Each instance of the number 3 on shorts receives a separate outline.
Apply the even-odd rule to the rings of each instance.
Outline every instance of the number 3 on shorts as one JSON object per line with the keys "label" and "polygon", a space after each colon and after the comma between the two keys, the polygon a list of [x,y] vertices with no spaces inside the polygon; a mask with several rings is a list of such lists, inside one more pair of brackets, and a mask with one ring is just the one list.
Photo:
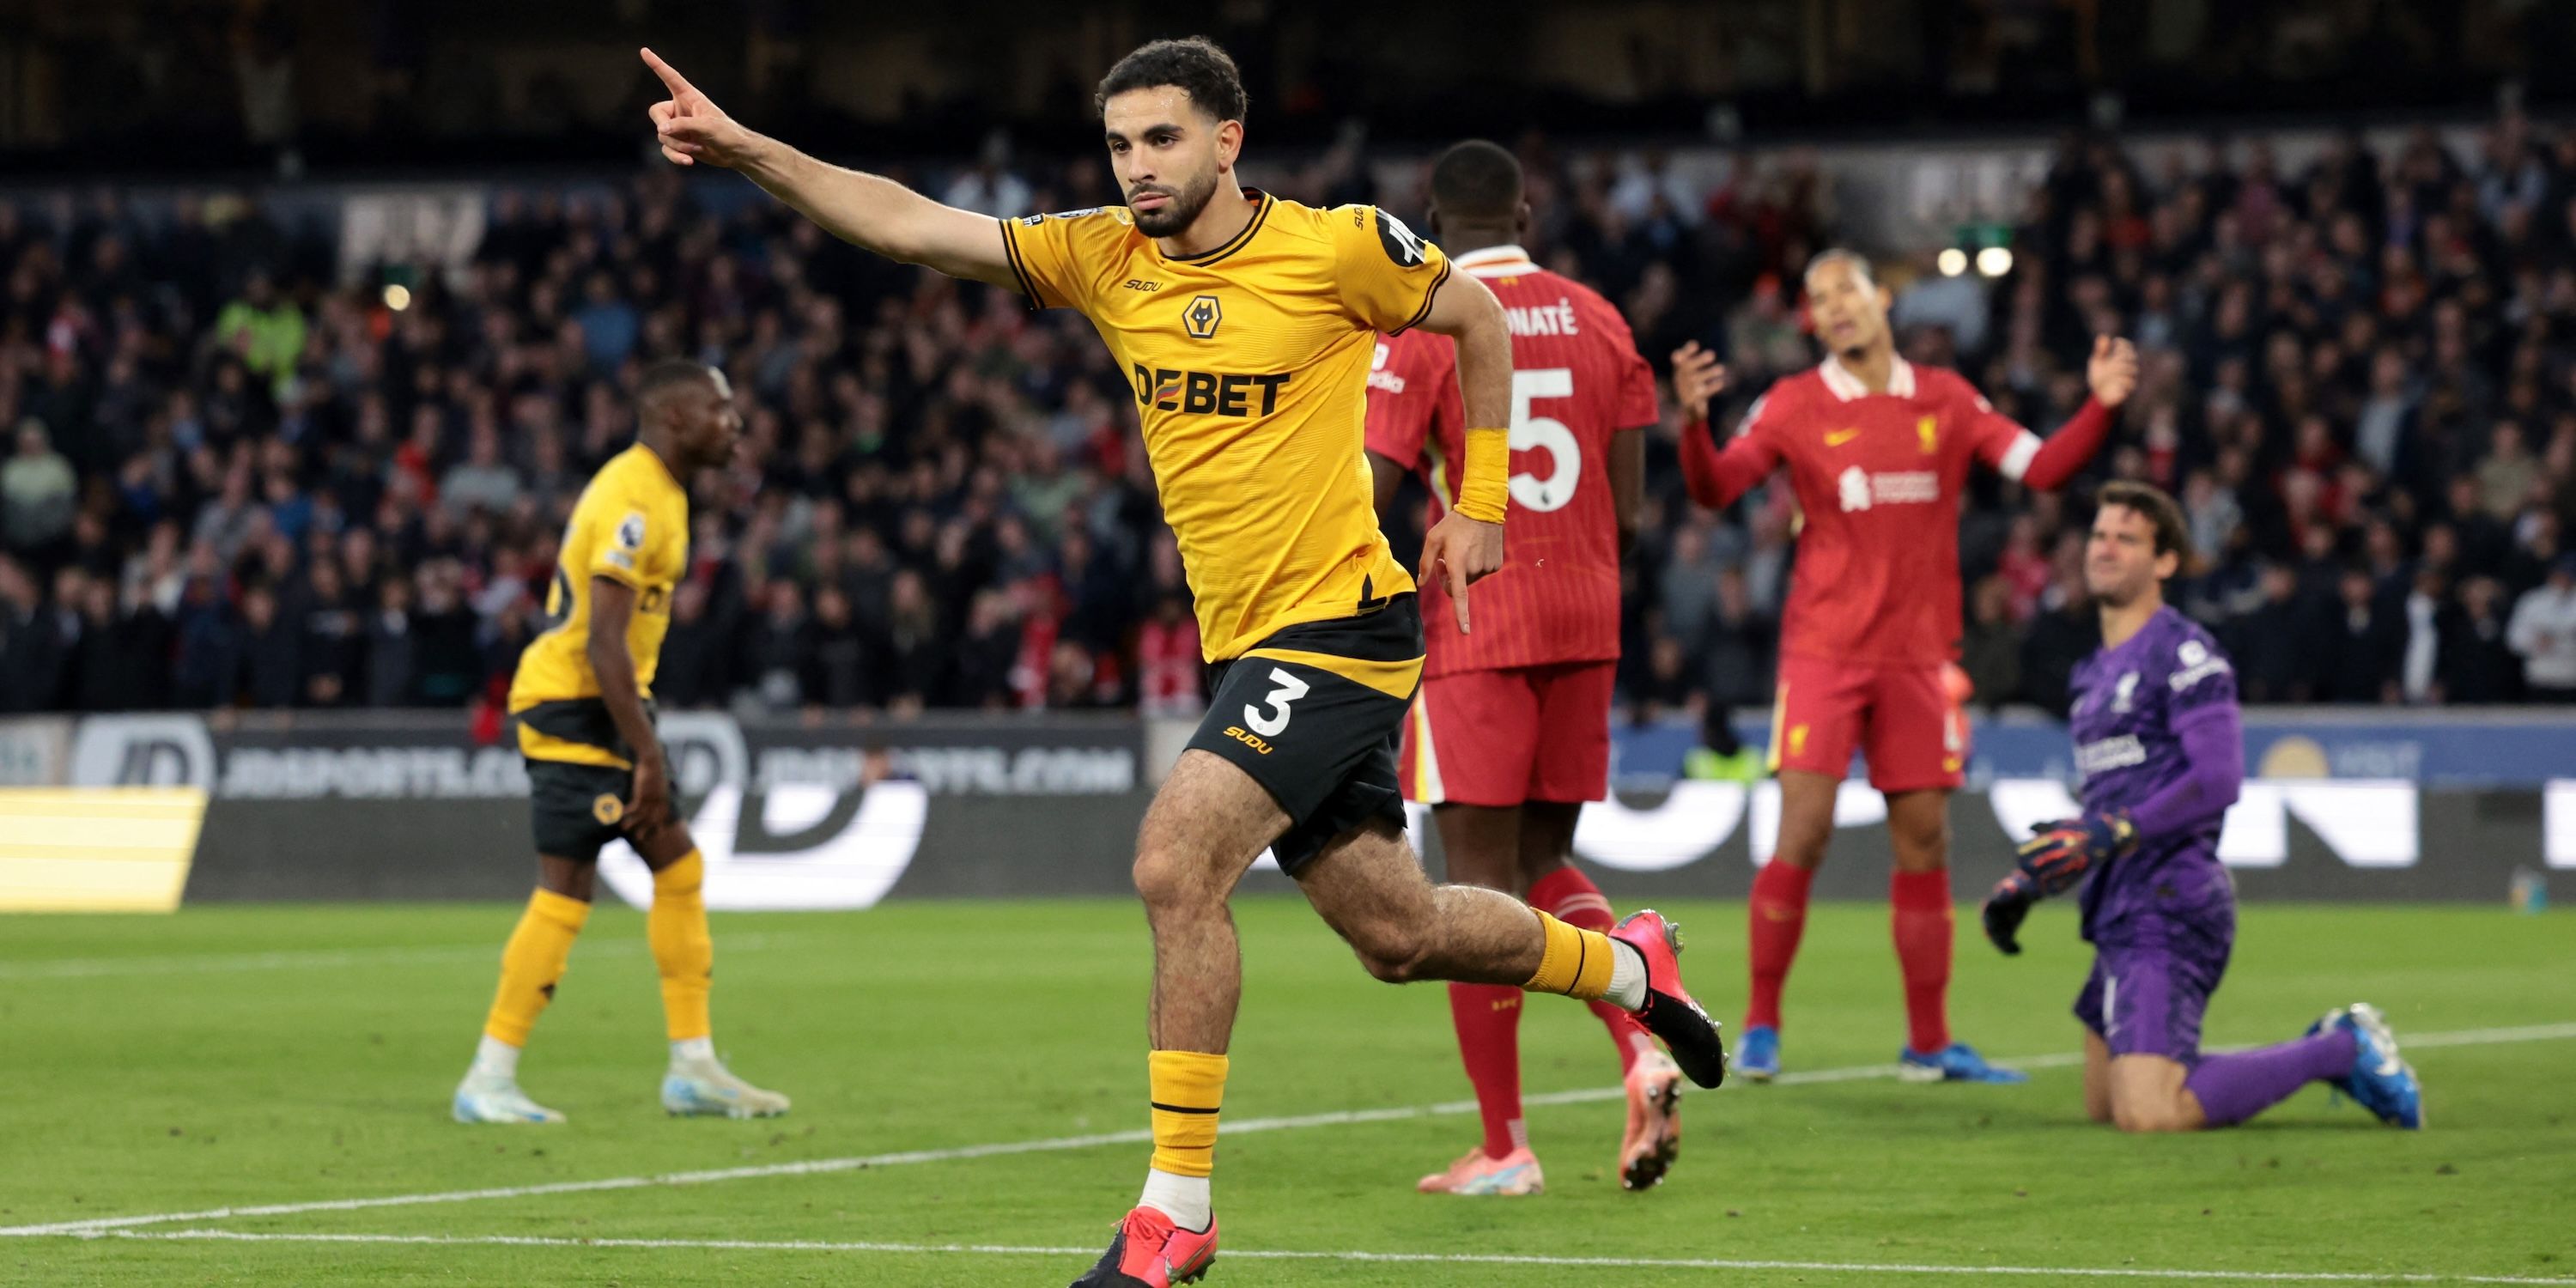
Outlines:
{"label": "number 3 on shorts", "polygon": [[1265,738],[1278,736],[1288,725],[1292,715],[1289,705],[1310,692],[1310,686],[1282,668],[1274,667],[1268,678],[1279,686],[1269,693],[1265,701],[1270,713],[1265,716],[1259,708],[1247,703],[1244,709],[1244,722],[1249,729]]}

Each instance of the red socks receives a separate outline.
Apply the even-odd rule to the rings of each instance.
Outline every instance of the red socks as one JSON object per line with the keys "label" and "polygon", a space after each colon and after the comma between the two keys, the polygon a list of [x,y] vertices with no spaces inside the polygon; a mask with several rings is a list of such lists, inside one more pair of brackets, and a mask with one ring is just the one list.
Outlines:
{"label": "red socks", "polygon": [[1774,858],[1757,871],[1749,902],[1748,953],[1751,971],[1751,989],[1745,1026],[1777,1028],[1780,1024],[1780,999],[1786,976],[1798,950],[1814,872]]}
{"label": "red socks", "polygon": [[1921,873],[1893,872],[1891,879],[1891,931],[1904,982],[1910,1049],[1923,1055],[1941,1051],[1951,1044],[1946,1015],[1946,991],[1953,963],[1954,915],[1947,869]]}
{"label": "red socks", "polygon": [[[1607,934],[1617,923],[1609,901],[1578,868],[1569,862],[1533,883],[1527,902],[1570,926]],[[1639,1055],[1650,1047],[1651,1039],[1634,1015],[1613,1003],[1595,999],[1586,1005],[1603,1022],[1617,1049],[1623,1077],[1632,1068]]]}
{"label": "red socks", "polygon": [[[1452,983],[1448,988],[1452,1014],[1465,1069],[1476,1094],[1484,1131],[1484,1152],[1499,1159],[1528,1144],[1521,1102],[1517,1036],[1525,993],[1509,986]],[[1568,864],[1534,883],[1527,902],[1570,926],[1607,933],[1616,923],[1609,902],[1582,872]],[[1596,1000],[1587,1004],[1609,1031],[1617,1048],[1623,1077],[1652,1040],[1632,1014],[1610,1002]]]}
{"label": "red socks", "polygon": [[1518,988],[1502,985],[1451,983],[1449,997],[1464,1066],[1475,1091],[1484,1128],[1484,1151],[1497,1160],[1520,1148],[1526,1139],[1522,1113],[1517,1037],[1524,993]]}

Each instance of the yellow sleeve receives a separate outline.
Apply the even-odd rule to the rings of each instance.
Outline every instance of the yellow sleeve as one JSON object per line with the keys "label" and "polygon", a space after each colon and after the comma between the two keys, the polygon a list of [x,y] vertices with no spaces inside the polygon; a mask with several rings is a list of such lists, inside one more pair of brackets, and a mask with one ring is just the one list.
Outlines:
{"label": "yellow sleeve", "polygon": [[647,569],[645,579],[651,586],[663,588],[675,586],[686,572],[689,535],[687,529],[687,506],[685,501],[660,505],[648,523],[649,559],[640,559],[638,564]]}
{"label": "yellow sleeve", "polygon": [[1123,211],[1098,208],[1055,214],[999,219],[1005,250],[1020,288],[1033,309],[1065,307],[1087,312],[1097,293],[1097,278],[1108,260],[1106,240],[1124,235]]}
{"label": "yellow sleeve", "polygon": [[668,526],[667,520],[657,523],[649,513],[651,508],[623,488],[586,498],[574,522],[590,529],[588,576],[607,577],[640,591],[654,579],[650,553],[663,534],[657,529]]}
{"label": "yellow sleeve", "polygon": [[1437,292],[1452,270],[1445,255],[1395,217],[1374,206],[1351,205],[1327,213],[1326,221],[1334,238],[1336,283],[1346,308],[1364,324],[1389,334],[1399,334],[1421,322],[1428,315]]}

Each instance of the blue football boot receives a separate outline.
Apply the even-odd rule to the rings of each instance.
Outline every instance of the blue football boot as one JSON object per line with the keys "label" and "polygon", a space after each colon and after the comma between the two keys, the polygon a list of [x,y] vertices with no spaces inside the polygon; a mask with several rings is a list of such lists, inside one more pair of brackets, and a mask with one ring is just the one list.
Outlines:
{"label": "blue football boot", "polygon": [[1753,1026],[1745,1030],[1733,1057],[1733,1068],[1738,1075],[1757,1083],[1771,1082],[1780,1072],[1779,1035],[1776,1028],[1769,1026]]}
{"label": "blue football boot", "polygon": [[2358,1003],[2328,1014],[2311,1032],[2333,1025],[2353,1034],[2356,1056],[2349,1076],[2332,1084],[2387,1125],[2420,1131],[2424,1120],[2420,1082],[2413,1070],[2400,1057],[2397,1043],[2381,1011],[2368,1003]]}
{"label": "blue football boot", "polygon": [[1950,1081],[1996,1084],[2017,1084],[2027,1082],[2029,1074],[2021,1071],[1990,1064],[1972,1047],[1964,1043],[1955,1042],[1939,1052],[1919,1053],[1908,1048],[1901,1050],[1898,1076],[1901,1081],[1926,1083]]}

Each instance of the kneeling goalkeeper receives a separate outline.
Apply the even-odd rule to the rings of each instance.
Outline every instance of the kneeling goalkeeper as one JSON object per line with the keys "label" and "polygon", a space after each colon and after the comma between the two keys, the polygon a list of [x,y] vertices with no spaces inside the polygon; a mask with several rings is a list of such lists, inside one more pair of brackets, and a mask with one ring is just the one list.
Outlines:
{"label": "kneeling goalkeeper", "polygon": [[2414,1129],[2422,1124],[2420,1088],[2377,1009],[2362,1003],[2330,1012],[2298,1040],[2255,1050],[2204,1056],[2199,1049],[2202,1015],[2226,968],[2236,931],[2232,880],[2216,855],[2223,816],[2238,796],[2243,774],[2241,722],[2232,667],[2205,629],[2165,604],[2161,587],[2186,557],[2187,527],[2173,498],[2144,484],[2117,481],[2101,489],[2087,550],[2085,580],[2099,607],[2103,645],[2074,671],[2069,718],[2082,785],[2083,817],[2041,825],[1982,909],[1987,936],[2006,954],[2018,954],[2017,932],[2033,902],[2082,884],[2082,933],[2098,954],[2074,1010],[2086,1029],[2084,1087],[2088,1116],[2131,1132],[2193,1130],[2242,1122],[2313,1082],[2326,1082],[2391,1125]]}

